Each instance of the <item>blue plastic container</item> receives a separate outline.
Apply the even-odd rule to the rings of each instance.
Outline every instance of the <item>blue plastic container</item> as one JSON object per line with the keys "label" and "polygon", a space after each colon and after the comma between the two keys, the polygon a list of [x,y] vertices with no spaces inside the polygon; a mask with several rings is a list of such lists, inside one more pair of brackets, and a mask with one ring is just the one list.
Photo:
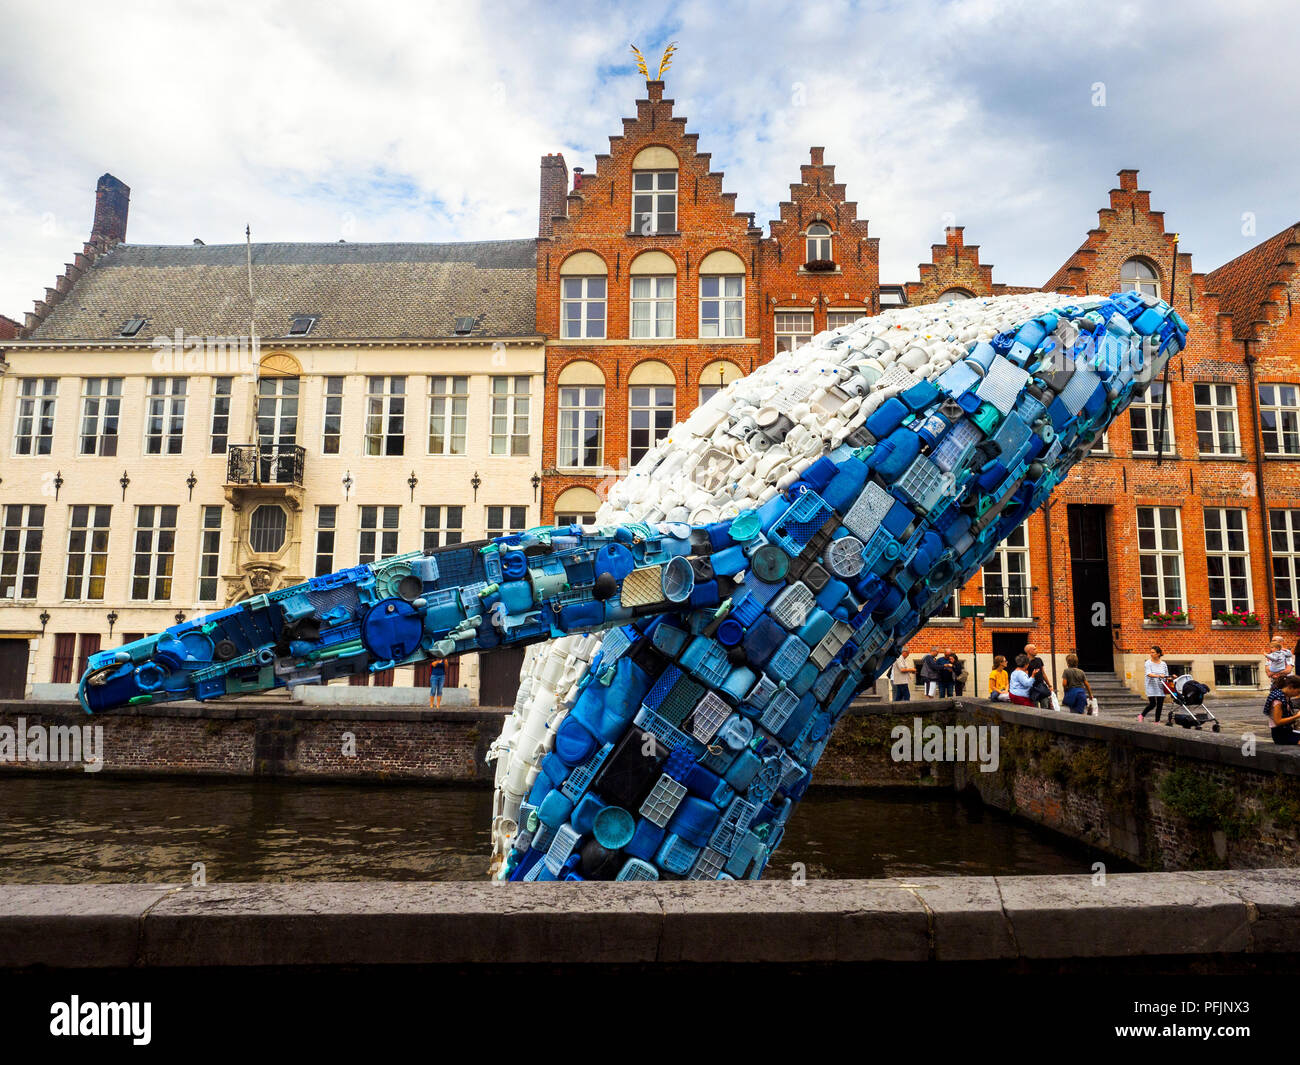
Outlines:
{"label": "blue plastic container", "polygon": [[611,851],[622,849],[633,837],[636,823],[632,815],[625,809],[615,806],[605,806],[595,814],[592,830],[597,843]]}

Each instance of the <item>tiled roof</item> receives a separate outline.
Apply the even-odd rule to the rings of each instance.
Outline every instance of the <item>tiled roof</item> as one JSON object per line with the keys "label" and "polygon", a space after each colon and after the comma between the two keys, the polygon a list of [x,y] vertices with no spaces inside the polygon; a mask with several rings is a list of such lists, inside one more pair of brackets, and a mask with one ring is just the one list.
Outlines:
{"label": "tiled roof", "polygon": [[1278,269],[1288,258],[1288,246],[1300,242],[1300,222],[1289,226],[1277,234],[1208,274],[1205,280],[1204,292],[1218,295],[1220,310],[1232,314],[1234,338],[1253,339],[1253,323],[1266,317],[1260,306],[1268,300],[1268,287],[1283,278]]}
{"label": "tiled roof", "polygon": [[[276,243],[252,245],[252,275],[257,332],[266,339],[286,336],[292,315],[319,316],[309,336],[324,339],[444,338],[454,336],[457,318],[474,318],[473,337],[535,336],[536,263],[534,239],[483,242],[435,244]],[[246,335],[250,316],[246,245],[151,246],[123,244],[100,256],[32,334],[34,340],[113,340],[128,318],[147,318],[140,336],[172,335],[177,328],[191,335]]]}

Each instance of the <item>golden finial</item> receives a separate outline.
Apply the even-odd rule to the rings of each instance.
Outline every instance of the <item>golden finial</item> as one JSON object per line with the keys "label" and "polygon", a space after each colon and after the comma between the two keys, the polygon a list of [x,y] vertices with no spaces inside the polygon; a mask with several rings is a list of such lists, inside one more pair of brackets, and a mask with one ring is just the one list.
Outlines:
{"label": "golden finial", "polygon": [[636,57],[637,69],[649,82],[649,76],[644,57],[638,48],[634,45],[630,45],[630,49]]}
{"label": "golden finial", "polygon": [[657,79],[662,80],[665,73],[671,65],[672,58],[677,46],[677,42],[672,42],[664,52],[660,62],[657,74]]}

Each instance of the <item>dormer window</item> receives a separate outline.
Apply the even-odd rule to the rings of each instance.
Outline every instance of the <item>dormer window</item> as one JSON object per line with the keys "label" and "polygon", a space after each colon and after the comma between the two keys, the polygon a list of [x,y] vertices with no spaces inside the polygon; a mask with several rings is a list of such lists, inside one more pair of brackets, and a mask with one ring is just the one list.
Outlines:
{"label": "dormer window", "polygon": [[833,261],[831,231],[829,226],[821,222],[815,222],[807,229],[806,250],[806,265],[817,263],[828,263]]}
{"label": "dormer window", "polygon": [[133,337],[137,335],[146,323],[147,318],[130,318],[125,321],[120,330],[119,336],[124,337]]}
{"label": "dormer window", "polygon": [[309,315],[294,315],[291,320],[287,336],[305,336],[309,334],[317,321],[317,316]]}
{"label": "dormer window", "polygon": [[454,334],[458,336],[465,336],[470,334],[474,327],[474,317],[463,316],[455,318]]}

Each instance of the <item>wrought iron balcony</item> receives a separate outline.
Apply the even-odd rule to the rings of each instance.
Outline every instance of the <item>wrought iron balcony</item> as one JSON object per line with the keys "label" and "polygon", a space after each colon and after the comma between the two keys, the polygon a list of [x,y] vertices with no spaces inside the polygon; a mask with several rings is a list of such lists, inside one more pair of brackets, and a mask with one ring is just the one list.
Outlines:
{"label": "wrought iron balcony", "polygon": [[269,485],[302,486],[305,460],[305,448],[295,445],[242,444],[229,446],[228,453],[227,485]]}

